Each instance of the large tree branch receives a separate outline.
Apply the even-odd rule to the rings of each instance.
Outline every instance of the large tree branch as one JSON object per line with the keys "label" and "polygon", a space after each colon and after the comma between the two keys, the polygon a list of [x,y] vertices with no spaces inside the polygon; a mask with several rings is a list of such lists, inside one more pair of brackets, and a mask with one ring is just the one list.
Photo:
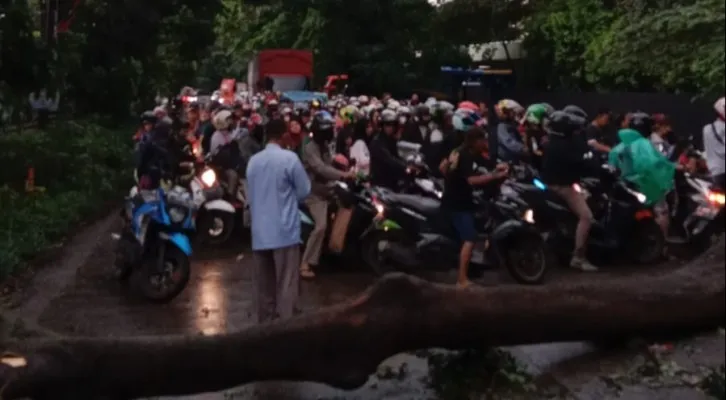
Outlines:
{"label": "large tree branch", "polygon": [[[252,328],[238,333],[211,337],[158,337],[109,339],[67,338],[4,344],[3,349],[22,357],[0,365],[0,383],[5,385],[1,397],[6,400],[24,397],[82,400],[107,395],[120,399],[160,395],[176,395],[219,390],[255,381],[274,380],[318,381],[344,388],[354,388],[363,385],[381,361],[396,353],[429,347],[463,348],[577,340],[594,340],[710,328],[723,322],[726,314],[723,257],[717,262],[691,266],[648,279],[593,279],[588,283],[534,287],[512,286],[460,290],[400,274],[386,276],[353,301],[289,320]],[[25,361],[27,366],[11,367],[8,363],[18,365]]]}

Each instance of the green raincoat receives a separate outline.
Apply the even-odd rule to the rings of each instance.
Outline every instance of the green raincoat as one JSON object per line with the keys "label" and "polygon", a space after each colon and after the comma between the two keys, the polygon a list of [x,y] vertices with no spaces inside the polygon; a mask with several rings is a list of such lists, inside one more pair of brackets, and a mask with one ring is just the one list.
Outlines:
{"label": "green raincoat", "polygon": [[621,129],[618,134],[621,143],[616,146],[609,154],[609,163],[620,170],[622,178],[636,185],[639,191],[647,197],[647,205],[653,205],[664,199],[668,192],[673,189],[674,183],[675,164],[671,162],[654,147],[648,138],[643,137],[639,132],[631,129]]}

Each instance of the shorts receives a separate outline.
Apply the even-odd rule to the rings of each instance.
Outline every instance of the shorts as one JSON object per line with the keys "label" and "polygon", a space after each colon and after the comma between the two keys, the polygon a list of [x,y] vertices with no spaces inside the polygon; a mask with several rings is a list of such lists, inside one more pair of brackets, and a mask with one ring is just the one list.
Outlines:
{"label": "shorts", "polygon": [[461,242],[475,242],[477,239],[478,233],[476,229],[474,214],[473,212],[451,212],[451,219],[453,226],[457,233]]}

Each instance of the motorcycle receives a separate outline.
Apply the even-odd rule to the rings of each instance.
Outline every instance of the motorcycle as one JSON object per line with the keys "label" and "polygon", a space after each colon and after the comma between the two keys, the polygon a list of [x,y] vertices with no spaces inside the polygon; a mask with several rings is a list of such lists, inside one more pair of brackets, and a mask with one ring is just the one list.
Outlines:
{"label": "motorcycle", "polygon": [[224,189],[218,183],[215,171],[210,168],[205,168],[201,174],[195,174],[193,178],[189,181],[189,190],[191,191],[194,204],[200,210],[195,219],[195,224],[197,227],[197,237],[203,244],[220,245],[226,242],[231,236],[235,228],[235,222],[236,210],[234,206],[222,198]]}
{"label": "motorcycle", "polygon": [[409,152],[404,159],[408,167],[408,173],[400,183],[401,192],[405,194],[413,194],[428,197],[439,200],[443,197],[443,181],[432,176],[422,154],[417,152]]}
{"label": "motorcycle", "polygon": [[[373,188],[373,201],[377,214],[370,226],[361,236],[364,260],[378,275],[397,270],[421,269],[424,264],[443,265],[456,264],[461,246],[457,235],[447,215],[440,210],[440,202],[434,199],[415,195],[398,194],[382,188]],[[545,279],[547,268],[543,240],[538,231],[524,215],[514,218],[506,211],[509,200],[500,196],[495,200],[477,199],[480,211],[477,215],[477,225],[481,234],[478,242],[484,243],[484,249],[476,248],[472,256],[472,268],[481,268],[484,264],[504,266],[517,282],[524,284],[539,284]]]}
{"label": "motorcycle", "polygon": [[680,238],[669,237],[668,241],[670,244],[681,245],[685,244],[698,255],[713,244],[714,238],[724,232],[724,208],[725,198],[724,194],[712,189],[710,181],[685,172],[677,172],[675,179],[675,204],[672,215],[672,226],[680,231]]}
{"label": "motorcycle", "polygon": [[115,266],[115,274],[118,279],[124,281],[135,277],[135,286],[146,300],[158,303],[166,303],[176,297],[186,286],[190,278],[190,258],[192,251],[189,235],[194,229],[193,215],[196,207],[187,190],[178,186],[166,192],[161,187],[150,190],[140,190],[133,188],[130,194],[125,200],[125,206],[122,215],[126,223],[122,232],[117,241]]}
{"label": "motorcycle", "polygon": [[[324,243],[331,243],[331,236],[336,215],[343,209],[349,209],[352,213],[343,241],[343,249],[331,249],[332,246],[327,246],[324,256],[341,255],[355,257],[359,249],[358,240],[360,235],[368,226],[376,214],[376,210],[371,197],[365,186],[365,178],[360,177],[347,181],[336,181],[331,184],[332,200],[328,209],[328,221]],[[314,221],[306,205],[301,203],[299,210],[301,221],[301,241],[306,243],[315,225]]]}
{"label": "motorcycle", "polygon": [[[583,179],[582,184],[573,184],[574,189],[585,196],[595,219],[588,238],[588,252],[595,252],[601,255],[625,254],[632,260],[640,264],[649,264],[659,261],[663,255],[665,238],[655,219],[654,213],[647,204],[647,198],[625,181],[618,179],[617,173],[608,166],[603,165],[603,177]],[[531,182],[515,182],[510,187],[532,208],[537,228],[542,232],[548,245],[562,263],[569,258],[573,249],[577,218],[563,199],[548,189],[547,185],[538,178],[534,178]]]}

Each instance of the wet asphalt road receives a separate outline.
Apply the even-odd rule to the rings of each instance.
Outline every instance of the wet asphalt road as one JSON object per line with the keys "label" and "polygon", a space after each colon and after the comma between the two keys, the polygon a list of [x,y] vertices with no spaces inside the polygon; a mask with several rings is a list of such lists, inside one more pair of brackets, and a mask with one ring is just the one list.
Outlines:
{"label": "wet asphalt road", "polygon": [[[57,295],[52,295],[37,320],[40,324],[52,330],[70,335],[101,336],[157,335],[166,334],[202,334],[211,335],[240,330],[255,323],[250,250],[240,237],[237,245],[218,250],[201,250],[192,263],[193,275],[188,286],[177,299],[167,305],[151,305],[140,300],[110,278],[109,268],[113,258],[113,244],[110,233],[114,228],[111,224],[111,231],[105,232],[90,249],[90,256],[72,272],[69,285],[64,285]],[[363,399],[420,400],[437,398],[424,382],[427,375],[427,365],[425,360],[410,354],[398,354],[385,363],[382,369],[399,370],[403,366],[406,370],[405,379],[379,379],[375,374],[365,386],[355,391],[343,392],[321,384],[272,382],[252,384],[222,393],[183,397],[192,400],[253,399],[288,399],[292,400],[323,399]],[[300,306],[303,311],[341,302],[361,292],[375,279],[372,275],[345,262],[319,271],[317,279],[303,282]],[[526,359],[537,369],[592,350],[589,345],[578,343],[550,345],[526,346],[517,349],[520,359]],[[569,271],[554,271],[549,280],[565,280],[574,282],[584,279],[606,279],[608,275],[643,273],[643,268],[618,267],[595,274],[581,274]],[[484,274],[479,283],[484,285],[505,284],[510,283],[505,274],[495,270]],[[430,274],[424,276],[435,280],[454,283],[454,272]],[[662,273],[669,268],[660,265],[644,272],[655,274]]]}

